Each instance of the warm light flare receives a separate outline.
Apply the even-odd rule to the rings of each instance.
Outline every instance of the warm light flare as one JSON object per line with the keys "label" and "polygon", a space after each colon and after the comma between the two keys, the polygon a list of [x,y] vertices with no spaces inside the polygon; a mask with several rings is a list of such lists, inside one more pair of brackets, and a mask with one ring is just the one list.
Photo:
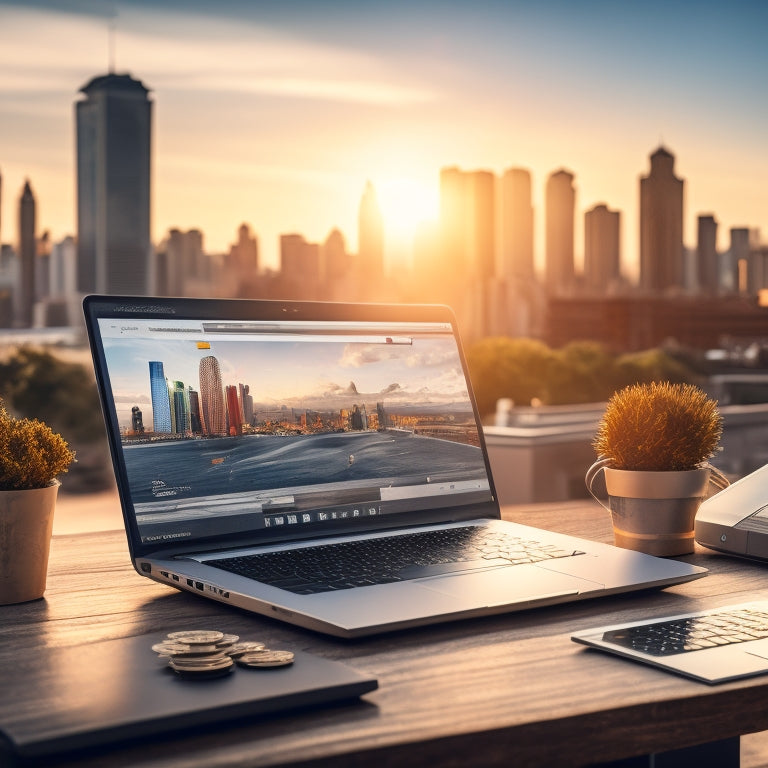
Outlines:
{"label": "warm light flare", "polygon": [[421,223],[438,219],[439,193],[437,184],[431,185],[409,178],[400,177],[380,180],[374,182],[384,225],[385,239],[394,240],[412,239]]}

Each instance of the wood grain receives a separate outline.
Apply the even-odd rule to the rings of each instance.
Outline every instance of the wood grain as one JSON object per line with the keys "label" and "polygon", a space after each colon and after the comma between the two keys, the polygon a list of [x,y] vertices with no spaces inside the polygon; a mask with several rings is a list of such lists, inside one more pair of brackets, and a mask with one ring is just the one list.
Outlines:
{"label": "wood grain", "polygon": [[[44,655],[52,647],[82,645],[85,654],[90,641],[166,632],[189,627],[209,627],[342,661],[379,679],[380,688],[357,703],[225,725],[79,756],[61,765],[169,768],[260,765],[365,766],[574,766],[676,748],[768,729],[768,677],[711,687],[585,649],[569,641],[571,632],[592,626],[715,606],[755,598],[768,586],[765,567],[699,549],[685,559],[711,569],[707,578],[672,588],[407,631],[355,641],[342,641],[288,626],[159,585],[139,576],[132,568],[123,531],[54,537],[45,599],[0,609],[0,670],[13,663],[19,653]],[[591,501],[513,507],[504,511],[508,519],[603,541],[612,541],[608,514]],[[0,697],[0,718],[20,701],[5,689]]]}

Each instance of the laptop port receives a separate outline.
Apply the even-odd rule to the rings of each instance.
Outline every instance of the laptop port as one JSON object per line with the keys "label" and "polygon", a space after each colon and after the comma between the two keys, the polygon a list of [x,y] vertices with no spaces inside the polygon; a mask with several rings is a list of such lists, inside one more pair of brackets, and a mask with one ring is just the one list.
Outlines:
{"label": "laptop port", "polygon": [[195,582],[195,587],[197,590],[204,591],[204,585],[203,583],[198,581],[199,582]]}

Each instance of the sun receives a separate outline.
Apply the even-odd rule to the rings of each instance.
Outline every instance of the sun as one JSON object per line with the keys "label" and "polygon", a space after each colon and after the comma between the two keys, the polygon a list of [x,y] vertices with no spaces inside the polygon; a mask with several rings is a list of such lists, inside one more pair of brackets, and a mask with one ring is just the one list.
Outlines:
{"label": "sun", "polygon": [[437,220],[439,205],[438,189],[414,178],[400,177],[393,177],[373,181],[381,211],[386,239],[404,241],[413,238],[422,223]]}

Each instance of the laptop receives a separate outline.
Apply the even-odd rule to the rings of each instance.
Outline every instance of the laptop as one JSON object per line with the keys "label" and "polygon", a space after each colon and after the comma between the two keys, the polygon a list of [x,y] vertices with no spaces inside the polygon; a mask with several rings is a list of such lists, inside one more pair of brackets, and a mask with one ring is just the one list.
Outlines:
{"label": "laptop", "polygon": [[574,633],[571,638],[575,642],[710,684],[715,684],[768,673],[768,601],[752,601],[655,619],[595,628]]}
{"label": "laptop", "polygon": [[704,576],[706,569],[501,520],[487,453],[453,314],[445,306],[94,296],[84,298],[85,318],[133,564],[143,577],[214,600],[334,636],[355,637],[432,623],[517,610],[684,582]]}

